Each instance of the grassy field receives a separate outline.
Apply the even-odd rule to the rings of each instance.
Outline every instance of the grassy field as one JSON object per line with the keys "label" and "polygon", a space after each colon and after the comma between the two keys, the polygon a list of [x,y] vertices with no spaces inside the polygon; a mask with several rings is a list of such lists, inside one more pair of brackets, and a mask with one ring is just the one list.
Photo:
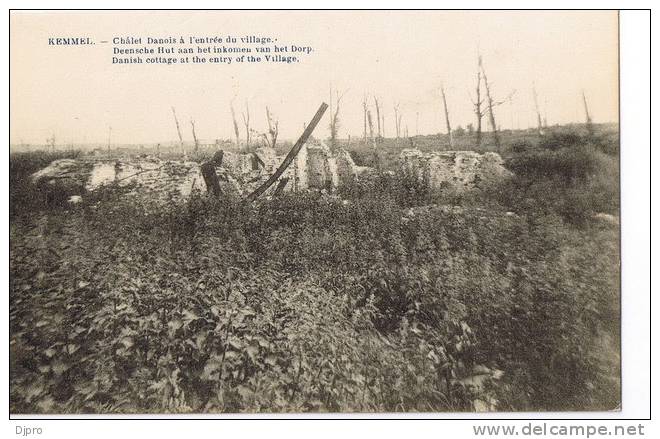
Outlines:
{"label": "grassy field", "polygon": [[[619,225],[594,219],[596,212],[619,216],[618,137],[611,127],[601,127],[594,137],[575,129],[554,129],[542,139],[530,132],[503,133],[502,154],[515,177],[485,191],[466,195],[435,190],[388,172],[341,189],[339,198],[314,194],[290,194],[248,205],[232,198],[212,199],[199,194],[182,203],[159,204],[126,200],[109,192],[72,208],[32,187],[27,176],[57,157],[43,153],[13,154],[10,158],[10,409],[12,413],[280,412],[336,411],[361,412],[509,410],[609,410],[619,406]],[[383,170],[392,169],[402,143],[387,138],[378,150]],[[347,146],[359,164],[374,164],[372,146],[355,143]],[[431,136],[412,140],[420,149],[446,148]],[[467,135],[456,149],[473,149]]]}

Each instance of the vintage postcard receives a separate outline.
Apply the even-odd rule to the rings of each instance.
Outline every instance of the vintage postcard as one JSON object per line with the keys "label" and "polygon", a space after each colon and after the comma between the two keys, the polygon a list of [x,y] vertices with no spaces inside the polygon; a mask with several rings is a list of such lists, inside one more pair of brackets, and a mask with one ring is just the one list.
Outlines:
{"label": "vintage postcard", "polygon": [[619,15],[617,11],[33,11],[10,11],[9,408],[11,415],[40,414],[404,413],[620,411],[621,402],[619,62]]}

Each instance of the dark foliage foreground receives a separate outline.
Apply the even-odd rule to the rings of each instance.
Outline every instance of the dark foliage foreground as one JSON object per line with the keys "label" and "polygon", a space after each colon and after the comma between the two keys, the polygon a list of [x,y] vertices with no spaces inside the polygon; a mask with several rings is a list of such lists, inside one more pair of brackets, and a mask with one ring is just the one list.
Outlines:
{"label": "dark foliage foreground", "polygon": [[[533,224],[523,219],[465,211],[459,214],[431,211],[406,217],[388,200],[353,202],[350,206],[322,199],[296,198],[264,203],[253,209],[230,203],[209,203],[198,200],[171,210],[126,203],[14,224],[11,245],[11,400],[13,412],[285,411],[383,411],[472,410],[476,399],[498,399],[497,409],[562,409],[613,408],[619,395],[605,377],[595,348],[603,323],[617,321],[616,257],[611,230],[593,228],[587,235],[567,232],[556,218]],[[475,364],[505,371],[503,378],[480,386],[478,395],[470,385]]]}
{"label": "dark foliage foreground", "polygon": [[[187,202],[155,205],[100,191],[76,209],[16,212],[12,217],[10,233],[10,408],[12,413],[361,411],[550,410],[614,409],[619,403],[618,362],[618,228],[581,220],[579,228],[549,208],[528,209],[522,204],[518,215],[505,213],[515,201],[512,194],[480,200],[463,200],[463,208],[409,208],[433,200],[434,194],[408,180],[383,176],[371,186],[345,188],[347,201],[316,195],[291,195],[246,206],[237,200],[194,197]],[[525,194],[523,179],[502,185]]]}

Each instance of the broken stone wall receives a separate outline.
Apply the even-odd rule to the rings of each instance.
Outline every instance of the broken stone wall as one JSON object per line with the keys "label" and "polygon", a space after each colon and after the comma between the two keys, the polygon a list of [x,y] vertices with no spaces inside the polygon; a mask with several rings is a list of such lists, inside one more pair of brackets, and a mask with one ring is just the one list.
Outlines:
{"label": "broken stone wall", "polygon": [[[182,161],[163,161],[154,157],[115,160],[92,157],[73,160],[66,159],[55,161],[32,176],[33,182],[39,185],[55,185],[65,188],[68,195],[79,195],[111,184],[121,188],[130,187],[128,193],[135,195],[146,195],[160,199],[188,197],[195,188],[206,193],[206,186],[200,169],[201,163]],[[279,180],[287,179],[285,191],[302,191],[310,189],[334,190],[341,182],[360,174],[347,151],[341,150],[335,155],[323,143],[303,146],[294,160]],[[222,166],[215,166],[222,190],[245,196],[255,190],[273,174],[286,157],[277,155],[273,148],[264,147],[247,154],[224,151]],[[277,181],[265,194],[270,194],[277,185]]]}
{"label": "broken stone wall", "polygon": [[497,153],[489,152],[482,154],[472,151],[450,151],[423,153],[417,149],[404,149],[400,155],[402,171],[415,175],[419,178],[427,181],[432,188],[452,188],[460,192],[485,187],[489,184],[499,181],[511,175],[510,171],[505,168],[501,157]]}
{"label": "broken stone wall", "polygon": [[[128,194],[143,195],[164,200],[188,197],[195,188],[206,194],[207,189],[201,174],[199,163],[184,161],[162,161],[156,158],[145,158],[126,160],[110,160],[89,157],[75,160],[65,159],[56,161],[32,176],[33,181],[40,185],[57,185],[71,195],[79,195],[109,184],[128,188]],[[416,149],[405,149],[400,153],[401,169],[429,182],[432,188],[451,188],[462,191],[485,187],[510,175],[499,155],[491,152],[483,154],[470,151],[450,151],[423,153]],[[349,153],[341,149],[333,153],[325,144],[305,144],[279,180],[288,179],[284,191],[325,190],[331,192],[341,184],[349,182],[366,174],[371,168],[356,166]],[[251,153],[243,154],[225,151],[222,165],[216,168],[222,190],[243,197],[255,190],[273,174],[286,157],[277,155],[273,148],[263,147]],[[277,182],[264,194],[268,196],[278,186]]]}
{"label": "broken stone wall", "polygon": [[[198,163],[190,162],[161,161],[156,159],[120,160],[109,160],[89,158],[73,160],[58,160],[53,162],[47,167],[32,175],[32,182],[39,186],[46,186],[57,187],[71,196],[93,191],[105,186],[113,186],[127,189],[127,195],[138,195],[163,200],[184,198],[189,196],[194,189],[205,192],[206,188]],[[226,188],[235,188],[236,184],[230,177],[223,175]]]}
{"label": "broken stone wall", "polygon": [[331,163],[332,158],[328,147],[324,145],[308,146],[307,151],[308,158],[307,159],[308,187],[318,189],[330,189],[335,186],[333,182],[337,180],[336,175],[336,163]]}

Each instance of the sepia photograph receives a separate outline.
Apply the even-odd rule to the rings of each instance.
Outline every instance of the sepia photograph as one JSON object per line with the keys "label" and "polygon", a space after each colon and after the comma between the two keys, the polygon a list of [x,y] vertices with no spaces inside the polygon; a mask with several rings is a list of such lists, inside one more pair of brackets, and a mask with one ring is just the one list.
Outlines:
{"label": "sepia photograph", "polygon": [[9,415],[340,414],[615,412],[622,411],[621,216],[618,10],[103,10],[13,10],[9,12]]}

